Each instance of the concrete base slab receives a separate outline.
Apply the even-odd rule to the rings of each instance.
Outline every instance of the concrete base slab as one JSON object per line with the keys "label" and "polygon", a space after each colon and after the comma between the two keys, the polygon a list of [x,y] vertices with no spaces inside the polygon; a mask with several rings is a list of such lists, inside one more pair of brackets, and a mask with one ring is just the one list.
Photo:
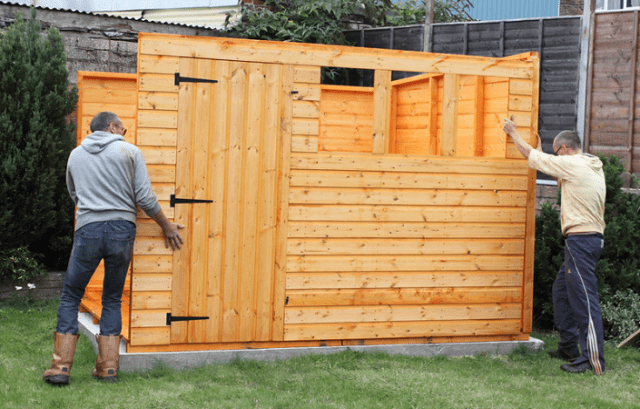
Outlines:
{"label": "concrete base slab", "polygon": [[[494,355],[508,354],[515,349],[523,346],[532,350],[542,350],[544,342],[530,336],[529,340],[523,341],[423,344],[364,345],[358,346],[284,348],[233,350],[199,351],[140,353],[127,353],[125,342],[121,341],[120,352],[119,370],[124,372],[149,370],[161,364],[174,369],[186,369],[203,365],[227,363],[237,359],[244,360],[270,361],[287,359],[309,354],[326,354],[337,353],[349,350],[363,352],[384,352],[392,355],[397,354],[426,357],[441,355],[452,357],[463,356],[474,356],[482,353]],[[88,336],[93,345],[94,350],[97,354],[98,348],[95,336],[99,331],[99,326],[94,324],[91,314],[81,313],[79,317],[81,332]]]}

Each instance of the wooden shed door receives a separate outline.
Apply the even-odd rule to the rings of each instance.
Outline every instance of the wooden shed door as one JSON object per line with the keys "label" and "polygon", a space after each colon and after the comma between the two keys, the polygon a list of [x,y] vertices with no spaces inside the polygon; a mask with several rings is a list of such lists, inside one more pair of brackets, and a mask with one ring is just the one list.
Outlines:
{"label": "wooden shed door", "polygon": [[175,203],[175,221],[186,226],[183,233],[186,243],[181,250],[174,253],[174,267],[172,285],[172,317],[209,317],[201,320],[175,321],[171,323],[171,343],[208,343],[282,340],[282,331],[274,331],[274,321],[282,321],[275,312],[273,299],[283,299],[284,284],[275,284],[276,198],[281,147],[281,124],[283,112],[283,67],[279,65],[186,58],[180,58],[180,76],[198,79],[216,79],[218,83],[190,82],[181,77],[179,89],[178,139],[175,196],[181,199],[211,200],[210,203]]}

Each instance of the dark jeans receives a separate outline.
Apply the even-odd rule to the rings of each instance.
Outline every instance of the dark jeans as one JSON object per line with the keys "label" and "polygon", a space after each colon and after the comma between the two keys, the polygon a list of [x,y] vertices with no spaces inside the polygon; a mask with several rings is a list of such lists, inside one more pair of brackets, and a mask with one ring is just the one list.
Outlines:
{"label": "dark jeans", "polygon": [[58,312],[58,322],[56,331],[61,334],[78,334],[78,309],[86,287],[100,262],[103,258],[105,272],[104,276],[102,296],[102,312],[100,322],[100,334],[105,335],[119,335],[122,327],[121,306],[121,299],[128,269],[131,261],[136,230],[135,224],[124,220],[114,220],[87,224],[75,232],[73,247],[68,266]]}
{"label": "dark jeans", "polygon": [[580,343],[581,355],[573,364],[589,361],[596,372],[602,373],[605,368],[603,338],[602,317],[595,273],[596,265],[601,255],[604,244],[601,234],[591,235],[570,235],[565,242],[565,257],[564,262],[559,271],[553,286],[554,322],[560,333],[561,338],[558,349],[574,352],[578,356],[577,344]]}

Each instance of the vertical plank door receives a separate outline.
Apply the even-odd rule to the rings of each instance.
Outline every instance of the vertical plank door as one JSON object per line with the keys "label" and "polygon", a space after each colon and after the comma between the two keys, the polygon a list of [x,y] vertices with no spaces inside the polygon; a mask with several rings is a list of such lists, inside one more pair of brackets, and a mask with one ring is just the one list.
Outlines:
{"label": "vertical plank door", "polygon": [[171,322],[171,344],[265,341],[282,339],[282,334],[274,334],[273,323],[277,319],[273,301],[284,288],[277,288],[275,277],[277,199],[282,143],[282,122],[284,108],[284,84],[287,80],[281,65],[184,58],[180,58],[180,77],[217,80],[217,83],[195,82],[179,82],[177,159],[175,197],[181,199],[197,199],[211,202],[175,203],[175,221],[186,226],[183,232],[185,244],[181,250],[174,253],[172,300],[172,317],[208,317],[204,319]]}

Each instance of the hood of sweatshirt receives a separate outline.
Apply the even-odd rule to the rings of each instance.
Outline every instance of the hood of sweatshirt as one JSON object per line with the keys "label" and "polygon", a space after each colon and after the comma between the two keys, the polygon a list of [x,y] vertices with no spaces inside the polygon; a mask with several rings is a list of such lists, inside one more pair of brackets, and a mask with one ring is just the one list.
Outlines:
{"label": "hood of sweatshirt", "polygon": [[90,153],[96,154],[104,150],[106,146],[113,142],[118,141],[124,141],[123,136],[102,131],[96,131],[86,137],[81,144],[84,149]]}
{"label": "hood of sweatshirt", "polygon": [[591,154],[583,153],[582,155],[586,161],[587,165],[596,171],[598,171],[602,170],[603,166],[603,164],[599,157]]}

